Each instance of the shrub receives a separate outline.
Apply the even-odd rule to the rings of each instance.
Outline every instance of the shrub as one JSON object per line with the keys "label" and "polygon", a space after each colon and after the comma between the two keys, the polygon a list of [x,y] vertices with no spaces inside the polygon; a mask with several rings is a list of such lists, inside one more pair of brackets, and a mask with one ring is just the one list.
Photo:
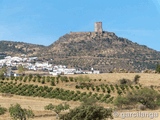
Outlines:
{"label": "shrub", "polygon": [[118,95],[114,101],[114,105],[121,109],[122,109],[123,105],[128,105],[129,103],[129,99],[126,98],[128,97],[119,96]]}
{"label": "shrub", "polygon": [[31,111],[33,110],[22,109],[20,105],[18,104],[14,105],[11,105],[9,109],[9,112],[11,117],[16,120],[18,119],[22,120],[26,120],[28,118],[33,118],[34,116],[33,112]]}
{"label": "shrub", "polygon": [[94,86],[91,87],[93,91],[95,90]]}
{"label": "shrub", "polygon": [[69,77],[69,79],[72,83],[73,81],[73,77]]}
{"label": "shrub", "polygon": [[70,112],[61,116],[60,118],[64,120],[102,120],[106,118],[109,118],[113,119],[112,114],[112,109],[107,109],[103,107],[94,105],[86,105],[88,106],[81,105],[81,106],[76,108],[72,110],[70,110]]}
{"label": "shrub", "polygon": [[13,76],[11,76],[11,80],[14,80],[16,78]]}
{"label": "shrub", "polygon": [[41,83],[44,84],[45,84],[45,79],[42,79]]}
{"label": "shrub", "polygon": [[123,78],[124,79],[120,79],[119,82],[119,83],[124,85],[125,84],[130,85],[132,83],[131,80]]}
{"label": "shrub", "polygon": [[160,73],[160,64],[157,64],[156,69],[156,73]]}
{"label": "shrub", "polygon": [[122,91],[121,90],[117,90],[118,95],[121,95],[122,93]]}
{"label": "shrub", "polygon": [[81,76],[83,75],[79,76],[76,78],[79,83],[82,83],[87,82],[91,79],[87,76]]}
{"label": "shrub", "polygon": [[39,84],[41,81],[41,79],[39,77],[38,80]]}
{"label": "shrub", "polygon": [[8,110],[5,108],[0,106],[0,115],[5,114],[5,112]]}
{"label": "shrub", "polygon": [[66,104],[60,104],[56,106],[54,106],[54,105],[50,103],[50,104],[44,107],[45,110],[49,110],[54,111],[57,115],[57,120],[59,117],[60,112],[66,110],[70,108],[70,106],[69,105],[65,103]]}
{"label": "shrub", "polygon": [[133,82],[136,84],[140,83],[139,82],[139,80],[140,76],[138,75],[137,74],[134,78]]}
{"label": "shrub", "polygon": [[98,80],[101,81],[101,79]]}
{"label": "shrub", "polygon": [[56,86],[54,80],[51,80],[51,86]]}
{"label": "shrub", "polygon": [[140,103],[144,105],[148,108],[150,109],[154,109],[158,108],[159,105],[160,107],[160,94],[156,91],[152,89],[148,88],[143,88],[137,91],[133,91],[132,95],[130,94],[129,94],[125,97],[128,97],[129,101],[133,103],[133,102],[136,103]]}
{"label": "shrub", "polygon": [[81,87],[78,85],[76,85],[75,88],[78,89]]}
{"label": "shrub", "polygon": [[113,85],[110,85],[111,90],[114,92],[115,92]]}
{"label": "shrub", "polygon": [[99,92],[100,89],[97,85],[96,87],[96,91]]}

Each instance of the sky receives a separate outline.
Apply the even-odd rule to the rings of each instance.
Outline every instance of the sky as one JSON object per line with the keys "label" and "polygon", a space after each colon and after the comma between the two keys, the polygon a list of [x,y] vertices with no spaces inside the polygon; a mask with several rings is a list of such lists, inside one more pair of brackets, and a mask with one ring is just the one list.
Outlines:
{"label": "sky", "polygon": [[103,31],[113,32],[120,37],[126,38],[141,45],[145,45],[160,52],[160,0],[0,0],[0,40],[5,40],[23,42],[46,45],[47,46],[51,44],[57,40],[61,36],[71,32],[94,31],[94,23],[101,21],[103,24]]}

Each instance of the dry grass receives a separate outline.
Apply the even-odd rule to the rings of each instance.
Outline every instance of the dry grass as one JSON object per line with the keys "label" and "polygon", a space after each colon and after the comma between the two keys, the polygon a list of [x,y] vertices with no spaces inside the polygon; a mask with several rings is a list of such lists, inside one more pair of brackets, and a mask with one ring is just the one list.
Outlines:
{"label": "dry grass", "polygon": [[[36,117],[32,120],[55,120],[55,114],[51,112],[47,111],[44,110],[44,106],[49,105],[47,104],[51,103],[55,105],[65,102],[65,101],[55,99],[51,99],[35,97],[28,97],[18,96],[14,95],[13,97],[4,97],[0,96],[0,105],[4,107],[9,108],[10,105],[13,104],[19,103],[23,108],[28,108],[30,107],[38,117]],[[135,75],[139,75],[140,77],[140,83],[144,85],[145,86],[152,86],[150,85],[160,86],[160,74],[156,74],[138,73],[108,73],[104,74],[90,74],[86,75],[88,76],[92,79],[97,79],[95,83],[97,84],[108,83],[117,83],[118,80],[124,78],[132,80],[134,79]],[[75,90],[74,85],[74,84],[70,86],[67,86],[64,84],[59,83],[56,87],[60,87],[65,89],[74,90]],[[75,102],[71,101],[66,103],[70,104],[71,108],[73,108],[80,105],[80,102]],[[0,120],[10,120],[9,113],[5,113],[7,114],[0,116]],[[126,120],[148,120],[151,118],[126,118]],[[113,120],[122,120],[122,118],[118,117],[120,118],[116,118]],[[68,75],[74,77],[80,76],[78,75]],[[154,120],[160,120],[160,117],[153,119]],[[104,104],[102,105],[106,107],[109,105],[104,105]],[[159,109],[157,112],[159,113]],[[98,80],[101,79],[101,81]],[[38,83],[33,83],[36,84]],[[86,90],[81,90],[84,91]],[[82,76],[84,76],[83,74]],[[67,82],[66,84],[68,84]],[[47,116],[49,117],[46,117]]]}
{"label": "dry grass", "polygon": [[[51,103],[55,105],[60,104],[66,102],[66,101],[63,101],[55,99],[50,99],[34,97],[27,97],[14,95],[13,97],[4,97],[0,96],[0,102],[1,106],[8,108],[9,108],[11,104],[15,104],[17,103],[21,105],[23,107],[21,108],[32,109],[37,117],[36,117],[32,120],[54,120],[55,118],[55,114],[54,112],[46,111],[44,110],[44,106],[49,105],[47,104]],[[79,106],[81,104],[78,102],[68,101],[67,102],[71,107],[72,108]],[[9,113],[6,114],[1,116],[0,115],[0,120],[10,120],[11,118],[9,117]]]}
{"label": "dry grass", "polygon": [[[154,85],[158,85],[156,86],[160,85],[160,74],[156,74],[142,73],[106,73],[102,74],[88,74],[87,77],[88,75],[90,79],[98,79],[96,80],[100,79],[103,81],[97,83],[109,82],[110,83],[115,83],[120,79],[124,78],[128,79],[133,80],[136,75],[139,75],[140,77],[140,83],[146,86]],[[77,77],[81,75],[79,75],[70,75],[68,76]],[[84,74],[80,76],[85,76],[85,74]],[[105,80],[107,81],[104,81]]]}

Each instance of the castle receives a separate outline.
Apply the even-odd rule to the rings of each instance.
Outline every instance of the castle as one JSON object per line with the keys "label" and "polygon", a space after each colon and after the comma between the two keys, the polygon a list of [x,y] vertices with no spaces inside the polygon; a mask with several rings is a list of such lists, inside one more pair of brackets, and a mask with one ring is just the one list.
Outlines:
{"label": "castle", "polygon": [[105,38],[104,39],[108,37],[109,36],[111,36],[115,34],[112,32],[103,31],[102,26],[102,22],[95,22],[94,27],[94,31],[92,32],[70,32],[69,36],[70,35],[72,35],[73,38],[78,39],[86,39],[84,40],[90,39],[99,38],[101,35],[101,38]]}
{"label": "castle", "polygon": [[[101,33],[99,34],[103,33],[102,24],[102,22],[95,22],[95,24],[94,28],[95,26],[94,31],[96,33]],[[77,34],[88,33],[92,33],[90,32],[70,32],[70,34]]]}
{"label": "castle", "polygon": [[102,22],[96,22],[95,25],[95,32],[102,33],[103,31],[102,26]]}

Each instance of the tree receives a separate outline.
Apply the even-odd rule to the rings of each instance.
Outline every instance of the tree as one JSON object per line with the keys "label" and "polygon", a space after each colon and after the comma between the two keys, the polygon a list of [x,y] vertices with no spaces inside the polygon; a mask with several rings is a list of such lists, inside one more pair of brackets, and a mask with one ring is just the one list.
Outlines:
{"label": "tree", "polygon": [[140,103],[141,104],[147,108],[151,109],[155,109],[159,107],[160,105],[160,94],[156,91],[152,89],[146,87],[139,90],[136,90],[131,93],[129,93],[125,96],[118,96],[114,101],[114,105],[115,105],[120,108],[122,108],[123,105],[127,106],[131,105],[135,107],[136,107],[136,105]]}
{"label": "tree", "polygon": [[96,105],[96,100],[93,98],[87,98],[89,99],[84,99],[82,104],[80,104],[82,105],[78,107],[73,109],[74,110],[70,110],[70,112],[61,116],[60,118],[64,120],[106,120],[104,119],[108,118],[112,119],[113,118],[112,113],[112,109],[107,109],[101,106]]}
{"label": "tree", "polygon": [[97,100],[93,97],[89,97],[91,98],[84,98],[82,101],[82,105],[85,106],[93,105],[97,103]]}
{"label": "tree", "polygon": [[18,73],[23,74],[25,73],[25,68],[21,65],[19,65],[18,68]]}
{"label": "tree", "polygon": [[121,109],[122,109],[123,104],[124,105],[128,105],[129,104],[129,100],[126,98],[128,97],[118,96],[117,97],[114,101],[114,105]]}
{"label": "tree", "polygon": [[4,114],[7,110],[6,108],[0,106],[0,115]]}
{"label": "tree", "polygon": [[113,119],[112,114],[112,109],[107,109],[103,107],[95,105],[94,106],[90,105],[86,106],[82,105],[81,106],[76,108],[72,110],[70,110],[70,112],[61,116],[60,118],[64,120],[105,120],[107,118]]}
{"label": "tree", "polygon": [[131,94],[133,95],[129,94],[127,95],[127,99],[128,98],[130,102],[134,101],[138,103],[140,103],[144,105],[148,108],[151,109],[156,109],[159,105],[160,107],[160,94],[156,91],[152,89],[146,87],[137,91],[135,91]]}
{"label": "tree", "polygon": [[131,80],[123,78],[124,79],[120,79],[119,82],[121,85],[130,85],[132,83]]}
{"label": "tree", "polygon": [[140,83],[139,82],[139,80],[140,76],[138,75],[137,74],[134,78],[133,82],[136,84]]}
{"label": "tree", "polygon": [[79,76],[76,78],[80,85],[80,83],[88,82],[90,79],[88,76],[81,76],[83,75]]}
{"label": "tree", "polygon": [[160,64],[157,64],[156,69],[156,73],[160,73]]}
{"label": "tree", "polygon": [[3,80],[5,79],[5,76],[3,72],[1,70],[0,73],[0,79]]}
{"label": "tree", "polygon": [[59,119],[59,116],[60,112],[66,110],[70,108],[71,107],[67,104],[66,103],[57,105],[58,106],[54,106],[54,105],[50,103],[50,104],[44,107],[45,110],[50,110],[55,112],[57,116],[56,118]]}
{"label": "tree", "polygon": [[4,66],[0,69],[0,79],[4,80],[5,79],[5,75],[3,75],[7,72],[7,68],[8,67]]}
{"label": "tree", "polygon": [[33,118],[34,117],[34,113],[31,111],[33,110],[27,109],[20,108],[22,107],[18,104],[15,105],[11,105],[9,109],[10,116],[15,120],[26,120],[30,118]]}

